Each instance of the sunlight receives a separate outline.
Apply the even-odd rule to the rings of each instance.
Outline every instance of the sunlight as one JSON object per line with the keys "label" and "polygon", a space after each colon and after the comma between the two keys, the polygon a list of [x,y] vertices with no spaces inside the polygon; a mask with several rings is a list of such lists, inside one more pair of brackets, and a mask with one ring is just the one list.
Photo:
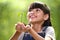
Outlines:
{"label": "sunlight", "polygon": [[26,3],[27,2],[23,1],[16,0],[12,2],[13,8],[15,7],[16,8],[24,9],[26,7]]}

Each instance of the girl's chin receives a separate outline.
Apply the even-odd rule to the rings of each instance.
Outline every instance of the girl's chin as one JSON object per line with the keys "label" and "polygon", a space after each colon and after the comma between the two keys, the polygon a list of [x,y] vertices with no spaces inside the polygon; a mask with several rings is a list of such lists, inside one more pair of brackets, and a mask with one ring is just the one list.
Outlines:
{"label": "girl's chin", "polygon": [[37,20],[29,20],[29,22],[35,22]]}
{"label": "girl's chin", "polygon": [[38,22],[34,20],[33,20],[28,22],[33,23]]}
{"label": "girl's chin", "polygon": [[33,21],[32,22],[37,20],[35,19],[29,19],[29,21]]}
{"label": "girl's chin", "polygon": [[38,22],[38,20],[34,19],[30,19],[29,22],[32,23]]}

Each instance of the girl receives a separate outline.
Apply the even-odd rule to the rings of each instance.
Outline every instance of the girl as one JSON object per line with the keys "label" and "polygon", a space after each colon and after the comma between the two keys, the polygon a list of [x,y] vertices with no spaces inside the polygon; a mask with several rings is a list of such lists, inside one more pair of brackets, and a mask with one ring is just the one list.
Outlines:
{"label": "girl", "polygon": [[31,4],[28,10],[27,17],[29,24],[28,25],[24,25],[24,23],[20,23],[20,22],[16,24],[16,32],[10,40],[55,40],[55,34],[54,29],[51,24],[50,17],[50,11],[47,5],[43,3],[37,2],[35,2]]}

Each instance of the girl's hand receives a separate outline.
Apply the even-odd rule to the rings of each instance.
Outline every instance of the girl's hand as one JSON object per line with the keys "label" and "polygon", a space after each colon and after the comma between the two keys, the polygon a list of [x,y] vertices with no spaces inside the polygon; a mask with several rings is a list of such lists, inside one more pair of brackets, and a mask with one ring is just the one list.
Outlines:
{"label": "girl's hand", "polygon": [[16,30],[19,32],[27,32],[25,31],[29,32],[31,28],[30,25],[26,25],[23,23],[18,22],[15,26],[16,26]]}
{"label": "girl's hand", "polygon": [[16,29],[18,32],[25,32],[26,28],[24,24],[19,22],[16,24],[15,23]]}
{"label": "girl's hand", "polygon": [[30,25],[26,25],[26,31],[29,32],[31,30],[31,26]]}

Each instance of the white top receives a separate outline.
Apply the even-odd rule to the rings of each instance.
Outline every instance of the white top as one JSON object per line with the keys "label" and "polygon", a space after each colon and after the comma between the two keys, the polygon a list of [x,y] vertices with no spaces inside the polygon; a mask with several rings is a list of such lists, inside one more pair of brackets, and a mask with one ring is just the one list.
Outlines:
{"label": "white top", "polygon": [[56,40],[55,36],[55,32],[53,27],[48,27],[45,32],[46,34],[45,38],[47,36],[51,38],[53,39],[51,40]]}
{"label": "white top", "polygon": [[[47,36],[51,38],[53,39],[51,40],[56,40],[55,36],[55,32],[53,27],[48,27],[45,31],[46,34],[45,37]],[[19,37],[18,40],[22,40],[24,35],[24,32],[22,32]]]}

